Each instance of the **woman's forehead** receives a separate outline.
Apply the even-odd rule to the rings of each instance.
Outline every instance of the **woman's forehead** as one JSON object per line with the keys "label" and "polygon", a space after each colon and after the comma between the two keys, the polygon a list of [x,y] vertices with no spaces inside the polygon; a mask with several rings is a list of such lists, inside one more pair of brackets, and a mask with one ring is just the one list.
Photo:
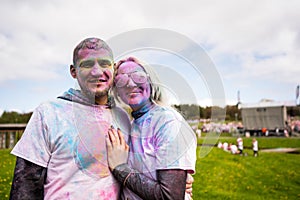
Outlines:
{"label": "woman's forehead", "polygon": [[119,67],[117,71],[119,73],[129,73],[135,71],[144,71],[142,67],[138,64],[134,62],[130,61],[128,62],[122,63]]}

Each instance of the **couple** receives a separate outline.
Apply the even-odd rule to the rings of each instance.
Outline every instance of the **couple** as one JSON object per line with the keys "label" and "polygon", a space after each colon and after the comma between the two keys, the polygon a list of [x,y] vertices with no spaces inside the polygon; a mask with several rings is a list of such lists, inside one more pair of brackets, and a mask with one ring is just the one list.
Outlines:
{"label": "couple", "polygon": [[[130,58],[120,61],[114,68],[114,63],[112,51],[104,41],[96,38],[89,38],[84,40],[75,48],[73,56],[73,63],[70,67],[71,76],[77,80],[80,90],[70,89],[55,100],[44,103],[37,107],[32,116],[21,139],[12,150],[12,154],[17,155],[17,159],[10,199],[152,199],[184,199],[187,173],[193,173],[195,168],[196,154],[196,143],[195,136],[180,114],[169,108],[158,105],[159,90],[151,78],[145,66],[141,64],[134,58]],[[124,110],[114,104],[114,100],[109,94],[112,84],[114,89],[115,97],[131,107],[134,120],[130,126],[129,118]]]}

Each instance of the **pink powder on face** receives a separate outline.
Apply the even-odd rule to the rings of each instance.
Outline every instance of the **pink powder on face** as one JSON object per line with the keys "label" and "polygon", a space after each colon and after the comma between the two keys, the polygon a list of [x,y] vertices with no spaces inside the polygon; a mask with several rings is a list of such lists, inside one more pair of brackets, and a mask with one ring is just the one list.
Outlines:
{"label": "pink powder on face", "polygon": [[118,93],[123,102],[129,105],[134,109],[132,110],[136,110],[140,108],[149,100],[150,96],[150,84],[148,78],[145,83],[135,83],[132,79],[130,75],[134,72],[144,72],[144,69],[138,64],[134,62],[125,62],[119,66],[117,75],[118,74],[127,74],[129,78],[125,86],[123,87],[118,88]]}

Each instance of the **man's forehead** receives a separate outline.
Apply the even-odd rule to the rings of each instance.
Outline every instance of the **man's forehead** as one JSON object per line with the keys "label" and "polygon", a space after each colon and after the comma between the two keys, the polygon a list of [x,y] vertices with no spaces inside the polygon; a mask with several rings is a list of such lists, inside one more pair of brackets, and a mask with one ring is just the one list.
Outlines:
{"label": "man's forehead", "polygon": [[113,54],[111,49],[103,40],[96,38],[88,38],[84,40],[77,45],[73,52],[73,63],[75,66],[77,62],[78,64],[78,60],[87,58],[88,57],[95,58],[96,56],[99,57],[107,57],[111,59],[113,62]]}
{"label": "man's forehead", "polygon": [[96,59],[111,60],[109,61],[113,62],[113,57],[112,57],[110,52],[104,49],[91,49],[83,48],[85,49],[80,49],[78,52],[78,59]]}

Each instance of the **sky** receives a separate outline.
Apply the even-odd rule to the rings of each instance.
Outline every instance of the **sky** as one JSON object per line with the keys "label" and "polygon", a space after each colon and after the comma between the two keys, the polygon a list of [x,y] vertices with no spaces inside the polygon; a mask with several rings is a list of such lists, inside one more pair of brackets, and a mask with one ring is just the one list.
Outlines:
{"label": "sky", "polygon": [[[146,1],[134,0],[122,1],[112,0],[108,1],[90,0],[54,0],[50,1],[28,0],[1,0],[0,15],[1,19],[0,23],[0,114],[5,111],[31,112],[42,102],[53,99],[71,87],[76,87],[76,81],[69,75],[69,66],[72,62],[72,53],[75,46],[83,39],[89,37],[99,37],[111,44],[117,60],[128,55],[136,56],[149,64],[155,65],[159,76],[175,103],[194,103],[204,106],[216,104],[215,99],[223,99],[226,105],[233,105],[237,103],[238,95],[242,103],[253,103],[258,102],[262,99],[270,99],[276,101],[295,101],[296,96],[295,91],[300,82],[300,0],[285,0],[202,0],[194,1],[158,0]],[[143,37],[137,37],[137,33],[143,33]],[[127,47],[129,52],[122,53]],[[162,44],[173,44],[167,47]]]}

